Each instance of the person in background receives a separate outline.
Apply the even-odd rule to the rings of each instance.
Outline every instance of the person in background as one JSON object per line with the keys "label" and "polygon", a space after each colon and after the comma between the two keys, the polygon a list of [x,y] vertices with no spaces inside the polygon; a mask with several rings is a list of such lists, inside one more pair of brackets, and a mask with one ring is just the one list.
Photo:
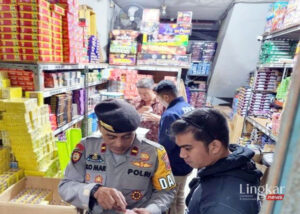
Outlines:
{"label": "person in background", "polygon": [[64,178],[59,185],[59,193],[63,200],[79,208],[87,210],[93,214],[115,214],[119,213],[132,214],[159,214],[167,210],[174,197],[176,185],[169,164],[167,154],[163,146],[146,139],[139,139],[136,135],[135,131],[140,123],[140,116],[133,106],[123,100],[111,99],[107,99],[96,105],[95,110],[99,123],[99,129],[102,135],[100,138],[90,137],[84,139],[77,145],[72,154],[70,162],[66,169]]}
{"label": "person in background", "polygon": [[229,134],[227,122],[224,116],[218,110],[207,108],[193,110],[182,116],[183,117],[172,124],[171,131],[175,137],[176,143],[180,148],[180,157],[193,168],[199,169],[197,178],[193,179],[190,184],[191,190],[186,200],[188,208],[186,214],[240,214],[244,213],[251,214],[257,214],[259,211],[259,204],[257,200],[257,196],[253,188],[257,191],[262,173],[257,170],[255,164],[251,159],[254,155],[253,151],[247,148],[239,146],[235,144],[229,144]]}
{"label": "person in background", "polygon": [[155,94],[153,91],[154,83],[153,79],[149,78],[143,78],[138,81],[136,85],[138,91],[139,97],[130,102],[133,106],[134,105],[137,110],[140,114],[142,118],[142,120],[140,126],[141,127],[149,129],[149,131],[146,135],[146,138],[152,141],[157,142],[158,142],[158,132],[159,122],[164,109],[163,105],[160,104],[158,99],[157,99]]}
{"label": "person in background", "polygon": [[162,115],[159,125],[159,138],[158,142],[165,147],[166,150],[170,159],[170,162],[173,174],[175,176],[176,186],[176,195],[174,200],[169,210],[168,214],[183,214],[185,209],[184,196],[184,190],[187,177],[192,170],[190,166],[184,162],[184,160],[179,157],[180,148],[176,144],[170,135],[171,124],[178,119],[180,119],[183,114],[188,112],[194,109],[188,103],[184,101],[183,97],[178,96],[178,92],[176,86],[172,81],[166,80],[161,80],[158,84],[154,89],[160,102],[167,108]]}

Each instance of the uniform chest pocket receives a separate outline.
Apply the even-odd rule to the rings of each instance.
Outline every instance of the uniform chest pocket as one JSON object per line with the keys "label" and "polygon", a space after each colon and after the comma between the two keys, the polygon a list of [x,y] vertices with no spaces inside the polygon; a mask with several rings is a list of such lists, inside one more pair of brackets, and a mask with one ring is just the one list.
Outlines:
{"label": "uniform chest pocket", "polygon": [[86,165],[86,175],[85,179],[86,183],[99,183],[97,184],[105,185],[106,181],[106,172],[107,168],[105,164],[98,163],[92,162],[87,162]]}

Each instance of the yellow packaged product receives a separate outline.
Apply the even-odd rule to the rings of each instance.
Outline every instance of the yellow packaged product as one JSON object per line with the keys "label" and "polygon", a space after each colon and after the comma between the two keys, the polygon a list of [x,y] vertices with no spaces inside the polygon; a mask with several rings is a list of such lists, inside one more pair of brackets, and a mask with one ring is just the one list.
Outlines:
{"label": "yellow packaged product", "polygon": [[22,97],[22,88],[20,87],[10,87],[8,88],[3,88],[2,91],[2,98],[5,99],[20,98]]}
{"label": "yellow packaged product", "polygon": [[36,99],[22,98],[18,98],[20,99],[15,99],[7,100],[3,101],[5,102],[5,107],[7,112],[19,112],[17,113],[24,112],[28,112],[35,109],[37,106],[37,101]]}
{"label": "yellow packaged product", "polygon": [[[10,81],[9,79],[2,79],[1,81],[2,85],[1,86],[2,88],[6,88],[11,86]],[[2,96],[3,95],[0,96],[1,98]]]}
{"label": "yellow packaged product", "polygon": [[25,97],[28,98],[36,98],[37,100],[38,106],[42,106],[44,105],[44,101],[43,92],[35,92],[27,91],[29,92],[25,92]]}

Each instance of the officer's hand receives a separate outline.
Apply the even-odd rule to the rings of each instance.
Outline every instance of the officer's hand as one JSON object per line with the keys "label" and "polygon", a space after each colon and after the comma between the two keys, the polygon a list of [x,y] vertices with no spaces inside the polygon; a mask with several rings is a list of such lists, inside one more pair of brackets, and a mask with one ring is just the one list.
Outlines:
{"label": "officer's hand", "polygon": [[148,106],[144,106],[139,109],[138,110],[139,113],[141,114],[146,112],[150,112],[153,111],[152,107]]}
{"label": "officer's hand", "polygon": [[146,112],[142,114],[143,121],[147,121],[158,122],[160,121],[161,117],[160,115],[157,115],[153,113]]}
{"label": "officer's hand", "polygon": [[138,214],[134,211],[132,210],[128,210],[127,208],[126,212],[123,213],[126,214]]}
{"label": "officer's hand", "polygon": [[99,204],[103,209],[108,210],[115,209],[119,211],[125,212],[127,204],[125,198],[121,192],[113,188],[104,187],[100,187],[95,193],[94,196]]}
{"label": "officer's hand", "polygon": [[149,211],[144,208],[134,208],[133,211],[134,211],[138,214],[151,214]]}

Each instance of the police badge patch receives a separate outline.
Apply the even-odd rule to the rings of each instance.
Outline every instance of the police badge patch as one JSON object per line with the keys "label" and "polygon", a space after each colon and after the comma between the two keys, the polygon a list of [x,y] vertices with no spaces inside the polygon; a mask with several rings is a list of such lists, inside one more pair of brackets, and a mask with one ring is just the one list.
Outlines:
{"label": "police badge patch", "polygon": [[72,158],[70,159],[72,159],[72,163],[74,164],[78,162],[81,158],[82,154],[80,151],[76,150],[74,150],[72,154]]}

